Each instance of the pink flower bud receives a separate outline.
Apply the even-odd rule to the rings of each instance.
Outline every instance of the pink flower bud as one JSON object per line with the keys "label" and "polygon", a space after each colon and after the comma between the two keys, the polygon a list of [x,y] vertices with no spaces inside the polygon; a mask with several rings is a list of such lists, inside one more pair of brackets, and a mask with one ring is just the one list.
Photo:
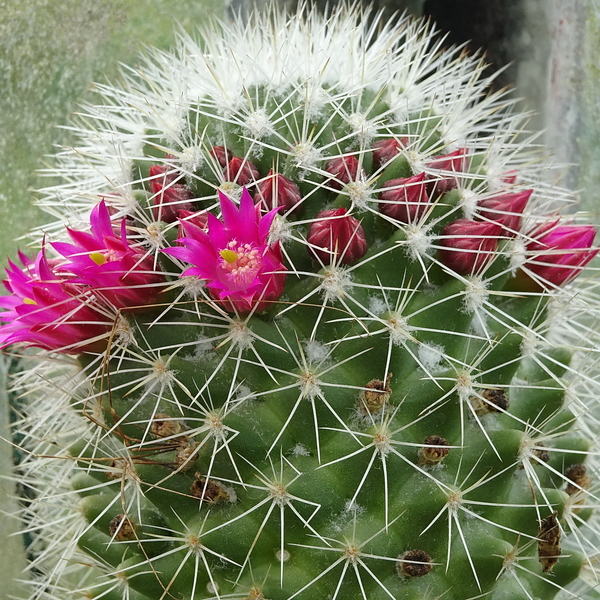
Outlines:
{"label": "pink flower bud", "polygon": [[406,178],[393,179],[388,181],[383,184],[383,188],[379,195],[380,202],[379,205],[380,212],[402,223],[412,223],[419,220],[427,211],[429,199],[427,194],[425,181],[426,173],[419,174]]}
{"label": "pink flower bud", "polygon": [[334,189],[341,190],[344,186],[352,181],[356,181],[359,176],[359,168],[361,177],[365,177],[364,170],[360,169],[359,162],[354,155],[346,156],[336,157],[328,161],[325,168],[326,172],[332,176],[328,184]]}
{"label": "pink flower bud", "polygon": [[515,184],[517,179],[518,173],[519,172],[515,170],[511,170],[501,175],[500,179],[504,184],[511,185]]}
{"label": "pink flower bud", "polygon": [[530,256],[523,267],[525,271],[533,274],[535,279],[554,287],[570,282],[577,276],[588,262],[598,253],[598,249],[592,248],[597,229],[592,225],[559,225],[560,221],[555,220],[539,226],[529,234],[530,241],[527,245],[527,250]]}
{"label": "pink flower bud", "polygon": [[258,183],[255,197],[255,201],[260,204],[264,212],[268,211],[278,207],[283,208],[285,212],[292,211],[298,204],[302,197],[299,188],[294,182],[280,174],[276,173],[271,169],[265,179]]}
{"label": "pink flower bud", "polygon": [[373,144],[373,168],[376,170],[384,166],[391,161],[394,157],[398,155],[402,149],[408,145],[408,138],[402,138],[398,140],[394,138],[387,138],[378,141]]}
{"label": "pink flower bud", "polygon": [[357,219],[347,213],[347,209],[343,208],[321,211],[310,225],[306,241],[311,245],[310,250],[325,266],[332,263],[343,264],[352,264],[361,258],[367,252],[367,244],[363,228]]}
{"label": "pink flower bud", "polygon": [[521,216],[533,191],[532,189],[519,192],[504,192],[483,200],[478,203],[479,208],[478,212],[481,218],[490,221],[494,221],[498,223],[502,226],[502,237],[514,237],[520,229]]}
{"label": "pink flower bud", "polygon": [[469,160],[468,155],[468,149],[464,148],[459,149],[446,155],[435,156],[426,163],[426,167],[428,172],[428,180],[430,180],[429,193],[430,197],[444,193],[457,187],[458,183],[457,178],[451,175],[451,173],[462,173],[468,171]]}
{"label": "pink flower bud", "polygon": [[443,264],[459,274],[468,275],[479,273],[482,269],[493,257],[497,247],[498,239],[502,232],[501,226],[495,222],[481,222],[465,219],[460,219],[447,225],[443,230],[440,242],[443,247],[440,251],[440,259]]}
{"label": "pink flower bud", "polygon": [[210,155],[217,160],[222,169],[226,167],[226,166],[233,157],[233,154],[229,151],[223,146],[213,146],[209,152]]}
{"label": "pink flower bud", "polygon": [[190,202],[195,196],[189,187],[176,181],[183,181],[181,174],[174,172],[173,169],[164,165],[152,165],[149,170],[150,178],[150,183],[154,196],[153,208],[152,210],[154,219],[166,222],[174,222],[177,218],[177,209],[191,210],[192,206]]}
{"label": "pink flower bud", "polygon": [[226,181],[234,182],[241,186],[246,186],[260,178],[259,172],[256,166],[245,158],[234,156],[225,167],[223,173]]}

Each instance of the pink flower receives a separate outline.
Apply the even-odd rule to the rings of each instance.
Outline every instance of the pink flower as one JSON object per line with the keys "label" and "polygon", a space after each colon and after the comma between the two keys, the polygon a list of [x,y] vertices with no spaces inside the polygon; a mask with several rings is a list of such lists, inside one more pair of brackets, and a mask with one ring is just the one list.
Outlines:
{"label": "pink flower", "polygon": [[301,193],[298,187],[294,182],[280,174],[276,173],[271,169],[266,178],[261,181],[257,186],[257,192],[254,199],[261,203],[261,208],[266,211],[276,208],[283,208],[286,212],[294,210],[302,198]]}
{"label": "pink flower", "polygon": [[520,229],[521,216],[533,191],[533,189],[519,192],[504,192],[483,200],[478,203],[479,208],[478,212],[481,218],[499,223],[502,227],[502,237],[515,237]]}
{"label": "pink flower", "polygon": [[152,165],[149,170],[150,178],[150,183],[154,196],[153,208],[152,210],[154,219],[170,223],[177,220],[177,212],[179,209],[188,210],[192,209],[192,204],[189,202],[195,197],[190,188],[182,182],[181,174],[176,173],[172,168],[162,165]]}
{"label": "pink flower", "polygon": [[20,252],[19,255],[24,268],[19,267],[10,261],[6,271],[8,278],[2,282],[11,295],[0,297],[0,307],[7,310],[0,314],[0,319],[6,323],[0,327],[0,348],[19,342],[27,345],[70,354],[78,354],[84,352],[101,352],[106,348],[107,340],[113,324],[113,318],[103,314],[94,306],[93,299],[85,289],[53,271],[43,251],[39,251],[35,264]]}
{"label": "pink flower", "polygon": [[91,232],[66,229],[74,244],[59,242],[51,245],[67,260],[60,265],[60,270],[75,275],[73,282],[87,286],[92,289],[93,293],[102,298],[118,309],[122,308],[143,306],[154,303],[162,288],[161,284],[165,282],[164,276],[155,269],[153,258],[143,250],[129,246],[126,233],[126,219],[121,220],[120,235],[115,234],[106,203],[102,200],[93,210],[90,217]]}
{"label": "pink flower", "polygon": [[383,184],[383,188],[379,195],[380,202],[379,207],[380,212],[402,223],[408,224],[416,222],[427,212],[429,205],[429,199],[427,194],[425,181],[426,173],[420,173],[420,174],[405,178],[394,179],[387,181]]}
{"label": "pink flower", "polygon": [[588,262],[598,253],[598,249],[592,248],[597,229],[592,225],[559,225],[560,221],[555,220],[541,225],[532,231],[528,236],[527,250],[530,256],[523,267],[525,271],[533,274],[536,280],[554,287],[570,282],[577,276]]}
{"label": "pink flower", "polygon": [[441,242],[440,259],[442,263],[457,273],[468,275],[479,273],[482,269],[493,257],[497,247],[498,239],[502,232],[501,226],[495,222],[481,222],[465,219],[460,219],[449,224],[443,229]]}
{"label": "pink flower", "polygon": [[364,231],[362,226],[356,218],[348,214],[345,208],[322,211],[316,216],[316,220],[311,223],[307,236],[307,240],[310,245],[309,249],[325,266],[334,262],[340,264],[351,264],[362,258],[368,249]]}
{"label": "pink flower", "polygon": [[226,310],[242,313],[264,310],[283,293],[286,276],[279,243],[268,245],[268,236],[277,208],[260,217],[260,206],[255,206],[249,193],[244,188],[239,208],[220,191],[219,196],[223,220],[222,222],[209,212],[207,232],[192,223],[180,222],[187,236],[177,240],[184,246],[167,248],[163,252],[194,265],[183,272],[183,276],[195,276],[205,279],[212,295]]}

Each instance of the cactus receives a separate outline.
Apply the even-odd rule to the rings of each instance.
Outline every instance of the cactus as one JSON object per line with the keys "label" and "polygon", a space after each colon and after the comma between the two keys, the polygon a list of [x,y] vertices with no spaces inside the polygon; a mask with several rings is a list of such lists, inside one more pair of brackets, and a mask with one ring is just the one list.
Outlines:
{"label": "cactus", "polygon": [[593,227],[561,213],[573,197],[550,180],[551,168],[524,129],[526,118],[503,91],[493,92],[481,57],[444,47],[431,25],[402,18],[388,23],[346,5],[323,17],[305,10],[289,17],[272,10],[245,23],[205,23],[197,41],[182,33],[176,53],[151,52],[136,69],[125,69],[119,86],[98,85],[99,104],[85,106],[73,126],[79,142],[58,154],[52,172],[64,181],[41,191],[41,204],[58,219],[47,227],[39,255],[8,265],[0,335],[1,347],[28,348],[13,384],[20,397],[17,437],[25,455],[15,475],[29,498],[23,505],[23,529],[30,534],[29,598],[314,600],[535,599],[582,598],[597,583],[597,405],[598,299],[591,269],[581,272],[595,255]]}

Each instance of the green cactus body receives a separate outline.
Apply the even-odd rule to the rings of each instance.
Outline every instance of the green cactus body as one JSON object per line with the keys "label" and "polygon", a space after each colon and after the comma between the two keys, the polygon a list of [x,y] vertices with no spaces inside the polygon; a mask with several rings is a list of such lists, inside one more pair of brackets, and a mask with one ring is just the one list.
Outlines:
{"label": "green cactus body", "polygon": [[[199,43],[183,36],[176,54],[153,53],[139,69],[125,72],[122,87],[98,86],[104,102],[84,109],[79,146],[56,159],[67,183],[46,190],[42,203],[61,216],[54,239],[67,221],[74,228],[102,198],[139,257],[115,287],[94,287],[88,274],[114,259],[107,249],[87,247],[88,270],[69,281],[83,286],[89,306],[101,306],[110,325],[84,353],[58,347],[34,354],[15,386],[30,397],[20,427],[29,456],[19,467],[21,481],[35,492],[24,510],[34,567],[30,598],[317,600],[428,600],[582,598],[596,574],[595,383],[597,299],[589,276],[574,277],[596,251],[567,247],[586,256],[563,277],[535,267],[560,253],[540,234],[569,195],[542,180],[543,168],[529,142],[518,141],[524,120],[502,93],[489,93],[482,61],[456,50],[443,50],[429,27],[412,21],[366,25],[367,16],[346,7],[331,15],[257,16],[250,24],[208,25]],[[194,268],[202,269],[212,243],[220,289]],[[255,213],[260,241],[242,245]],[[253,295],[241,288],[246,279],[262,283]],[[204,244],[195,268],[188,253]],[[509,209],[488,205],[508,195]],[[228,221],[233,233],[221,244]],[[38,295],[22,301],[40,305]]]}

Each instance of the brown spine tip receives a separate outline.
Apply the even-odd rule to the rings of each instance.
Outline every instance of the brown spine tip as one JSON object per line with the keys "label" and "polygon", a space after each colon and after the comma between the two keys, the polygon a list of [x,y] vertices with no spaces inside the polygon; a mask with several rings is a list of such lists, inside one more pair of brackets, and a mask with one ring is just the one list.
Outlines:
{"label": "brown spine tip", "polygon": [[231,501],[231,496],[229,492],[225,487],[214,481],[201,476],[200,473],[195,473],[196,479],[191,485],[190,492],[192,496],[198,498],[201,502],[208,503],[216,503]]}
{"label": "brown spine tip", "polygon": [[412,550],[404,553],[398,557],[398,561],[396,564],[396,570],[399,576],[410,577],[421,577],[428,574],[432,567],[432,559],[424,550]]}
{"label": "brown spine tip", "polygon": [[374,414],[383,409],[391,397],[392,391],[389,385],[393,373],[389,373],[385,382],[377,379],[373,379],[366,384],[364,390],[362,390],[359,399],[359,408],[365,415]]}
{"label": "brown spine tip", "polygon": [[431,435],[426,438],[424,442],[425,446],[419,450],[419,465],[434,465],[438,464],[448,455],[450,450],[447,446],[449,446],[449,442],[443,437],[436,435]]}
{"label": "brown spine tip", "polygon": [[507,410],[509,405],[509,401],[503,388],[488,388],[488,389],[484,389],[470,399],[476,414],[480,417],[495,412],[503,412]]}
{"label": "brown spine tip", "polygon": [[543,567],[543,572],[550,572],[554,566],[558,561],[559,556],[561,552],[560,542],[561,538],[561,531],[557,516],[557,511],[555,511],[540,522],[538,536],[538,558]]}
{"label": "brown spine tip", "polygon": [[128,541],[136,538],[136,529],[135,525],[127,515],[123,514],[119,514],[110,521],[109,528],[109,533],[112,538],[118,541]]}

